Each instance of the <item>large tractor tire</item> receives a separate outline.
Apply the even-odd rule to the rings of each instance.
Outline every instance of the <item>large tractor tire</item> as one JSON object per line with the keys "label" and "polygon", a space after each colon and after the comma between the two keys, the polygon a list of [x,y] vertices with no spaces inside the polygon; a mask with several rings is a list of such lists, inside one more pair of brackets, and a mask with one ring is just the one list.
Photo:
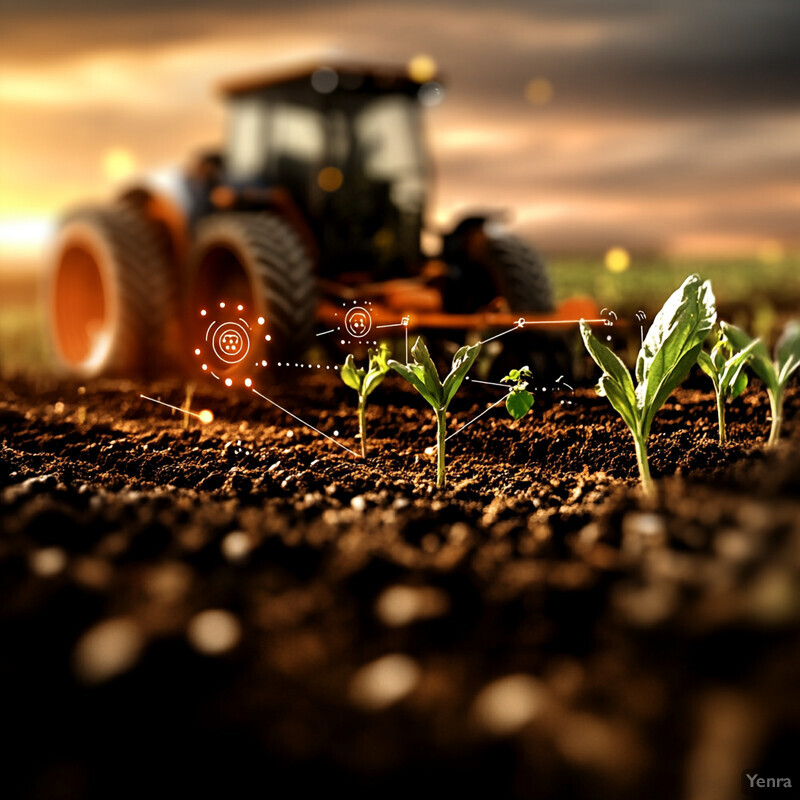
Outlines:
{"label": "large tractor tire", "polygon": [[[546,265],[536,251],[521,239],[509,234],[494,232],[486,222],[476,217],[464,221],[453,232],[446,243],[446,255],[452,266],[453,278],[445,291],[445,309],[453,313],[472,313],[498,303],[513,313],[545,313],[553,311],[555,306],[552,286]],[[546,382],[571,373],[571,350],[563,332],[551,330],[547,332],[528,328],[509,334],[502,339],[502,352],[493,360],[490,376],[501,379],[511,368],[530,365],[539,381]]]}
{"label": "large tractor tire", "polygon": [[485,263],[487,270],[494,280],[499,296],[505,299],[511,311],[549,312],[554,310],[553,290],[546,266],[538,253],[523,241],[511,235],[487,236]]}
{"label": "large tractor tire", "polygon": [[451,277],[444,289],[444,308],[451,313],[472,313],[487,307],[500,297],[510,311],[548,312],[554,309],[552,288],[546,266],[538,254],[523,241],[512,235],[487,232],[485,221],[478,219],[470,219],[463,221],[446,239],[443,257],[450,267]]}
{"label": "large tractor tire", "polygon": [[[212,215],[200,222],[192,261],[190,317],[196,340],[204,335],[209,318],[198,317],[202,309],[211,314],[221,303],[243,305],[250,324],[263,317],[263,337],[254,338],[253,358],[286,359],[302,355],[313,343],[317,298],[317,287],[313,261],[302,239],[287,221],[273,212],[241,212]],[[240,367],[233,365],[226,370],[235,373]],[[242,368],[250,367],[249,361]]]}
{"label": "large tractor tire", "polygon": [[149,221],[135,209],[119,205],[106,208],[90,208],[77,211],[65,218],[59,230],[46,280],[46,323],[53,356],[58,370],[84,379],[102,375],[149,376],[162,364],[166,331],[176,312],[176,300],[170,266],[160,249]]}
{"label": "large tractor tire", "polygon": [[[510,311],[542,313],[552,312],[555,308],[553,289],[546,266],[538,253],[523,241],[511,235],[487,236],[486,267]],[[569,338],[571,332],[555,329],[538,329],[534,326],[510,334],[503,339],[503,352],[492,362],[491,377],[499,380],[512,369],[527,365],[534,371],[534,386],[553,388],[558,376],[572,377],[572,359]]]}

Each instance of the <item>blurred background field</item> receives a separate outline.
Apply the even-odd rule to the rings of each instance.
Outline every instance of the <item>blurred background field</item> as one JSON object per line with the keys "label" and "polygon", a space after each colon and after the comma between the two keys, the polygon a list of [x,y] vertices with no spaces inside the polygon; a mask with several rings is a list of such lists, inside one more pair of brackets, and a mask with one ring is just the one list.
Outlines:
{"label": "blurred background field", "polygon": [[[800,254],[782,254],[777,258],[695,258],[656,256],[632,257],[624,271],[614,272],[608,269],[604,255],[595,256],[560,256],[547,258],[558,302],[577,295],[590,296],[600,306],[614,311],[619,319],[634,327],[636,311],[643,310],[650,321],[668,296],[688,274],[695,272],[711,280],[721,315],[768,341],[774,338],[786,317],[798,316],[800,308]],[[0,370],[3,375],[41,373],[49,368],[44,338],[42,281],[40,276],[41,264],[16,265],[0,270]]]}

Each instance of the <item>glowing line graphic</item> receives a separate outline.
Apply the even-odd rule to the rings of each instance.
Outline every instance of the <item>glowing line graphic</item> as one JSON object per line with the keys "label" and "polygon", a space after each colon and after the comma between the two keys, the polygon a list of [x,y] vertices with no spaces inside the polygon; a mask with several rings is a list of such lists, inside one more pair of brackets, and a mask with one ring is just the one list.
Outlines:
{"label": "glowing line graphic", "polygon": [[358,457],[358,454],[312,425],[281,406],[255,389],[252,389],[253,393],[265,400],[299,422],[322,436],[353,455]]}
{"label": "glowing line graphic", "polygon": [[140,394],[140,398],[156,403],[175,410],[181,413],[189,415],[197,418],[202,420],[201,414],[189,411],[176,406],[154,398]]}
{"label": "glowing line graphic", "polygon": [[402,321],[401,323],[388,324],[382,325],[377,325],[374,327],[379,328],[383,328],[396,327],[403,326],[403,325]]}
{"label": "glowing line graphic", "polygon": [[[542,325],[565,324],[576,324],[580,322],[580,318],[575,320],[549,320],[529,321],[525,321],[523,325]],[[582,321],[589,323],[604,323],[608,321],[603,318],[599,319],[585,319]]]}
{"label": "glowing line graphic", "polygon": [[508,390],[508,384],[497,383],[495,382],[484,381],[467,377],[467,379],[474,383],[478,383],[488,385],[497,386]]}
{"label": "glowing line graphic", "polygon": [[482,341],[481,344],[485,344],[509,333],[519,328],[515,325],[513,328],[509,329],[487,339]]}
{"label": "glowing line graphic", "polygon": [[317,337],[329,334],[335,332],[336,329],[331,329],[326,331],[322,332],[316,334]]}
{"label": "glowing line graphic", "polygon": [[445,442],[452,438],[485,414],[487,413],[504,400],[512,393],[510,392],[501,398],[471,420],[463,425],[458,429],[447,437],[446,436]]}

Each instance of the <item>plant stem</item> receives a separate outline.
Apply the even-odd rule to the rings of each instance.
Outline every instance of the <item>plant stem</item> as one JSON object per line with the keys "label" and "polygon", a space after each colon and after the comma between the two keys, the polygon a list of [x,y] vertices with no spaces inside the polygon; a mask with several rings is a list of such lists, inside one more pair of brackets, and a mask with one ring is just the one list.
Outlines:
{"label": "plant stem", "polygon": [[437,424],[437,488],[443,488],[445,485],[445,447],[446,425],[446,410],[436,410]]}
{"label": "plant stem", "polygon": [[647,446],[646,437],[642,437],[634,435],[635,450],[640,474],[643,491],[647,496],[653,493],[654,487],[650,472],[647,451]]}
{"label": "plant stem", "polygon": [[366,397],[360,394],[359,395],[358,411],[359,427],[359,431],[361,443],[361,452],[362,458],[366,458]]}
{"label": "plant stem", "polygon": [[783,393],[780,389],[777,393],[768,392],[770,402],[771,416],[772,420],[770,433],[768,443],[768,447],[773,447],[778,443],[782,423],[783,401]]}
{"label": "plant stem", "polygon": [[717,392],[717,399],[718,422],[719,432],[719,443],[723,446],[727,440],[726,432],[725,409],[725,399],[721,392]]}

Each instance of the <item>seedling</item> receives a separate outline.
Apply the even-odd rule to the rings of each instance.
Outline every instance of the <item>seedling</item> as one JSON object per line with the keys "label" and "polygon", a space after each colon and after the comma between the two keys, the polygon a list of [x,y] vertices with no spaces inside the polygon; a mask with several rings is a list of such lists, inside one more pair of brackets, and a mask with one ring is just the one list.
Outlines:
{"label": "seedling", "polygon": [[698,358],[698,363],[701,368],[712,380],[716,397],[720,445],[727,441],[725,418],[725,404],[741,395],[747,387],[748,379],[743,367],[749,355],[760,340],[752,340],[748,346],[737,351],[721,330],[710,354],[701,349]]}
{"label": "seedling", "polygon": [[750,348],[746,363],[765,385],[769,397],[772,419],[768,445],[773,446],[778,442],[782,421],[785,390],[791,376],[800,366],[800,323],[791,320],[786,326],[775,346],[774,359],[770,359],[766,346],[761,340],[754,340],[738,327],[725,322],[721,323],[722,331],[734,347],[740,349]]}
{"label": "seedling", "polygon": [[588,352],[603,372],[596,389],[599,395],[606,396],[611,404],[618,412],[632,433],[643,489],[649,495],[653,490],[647,453],[647,443],[653,418],[669,396],[684,379],[697,360],[704,341],[716,318],[714,296],[709,281],[701,282],[697,275],[690,275],[670,297],[656,316],[639,351],[635,372],[637,383],[635,388],[629,371],[616,354],[596,339],[587,323],[581,320],[581,333]]}
{"label": "seedling", "polygon": [[445,458],[446,410],[475,360],[481,348],[481,343],[460,348],[453,358],[451,371],[442,383],[428,350],[421,338],[418,338],[411,351],[414,361],[407,365],[393,360],[388,360],[388,365],[408,381],[432,407],[436,415],[437,423],[437,489],[445,486]]}
{"label": "seedling", "polygon": [[188,429],[191,410],[192,399],[196,389],[196,384],[193,382],[187,382],[184,401],[180,408],[183,414],[182,426],[184,430]]}
{"label": "seedling", "polygon": [[366,406],[367,398],[383,380],[389,369],[387,362],[390,349],[382,343],[377,350],[370,348],[368,352],[368,369],[356,367],[353,355],[349,354],[340,371],[341,378],[344,383],[358,393],[358,416],[362,458],[366,458]]}
{"label": "seedling", "polygon": [[534,401],[534,397],[531,393],[527,391],[528,383],[523,378],[533,376],[528,366],[524,366],[519,369],[514,369],[510,370],[509,374],[502,378],[501,382],[511,383],[513,384],[507,397],[505,405],[510,416],[515,420],[519,420],[529,411],[532,406]]}

